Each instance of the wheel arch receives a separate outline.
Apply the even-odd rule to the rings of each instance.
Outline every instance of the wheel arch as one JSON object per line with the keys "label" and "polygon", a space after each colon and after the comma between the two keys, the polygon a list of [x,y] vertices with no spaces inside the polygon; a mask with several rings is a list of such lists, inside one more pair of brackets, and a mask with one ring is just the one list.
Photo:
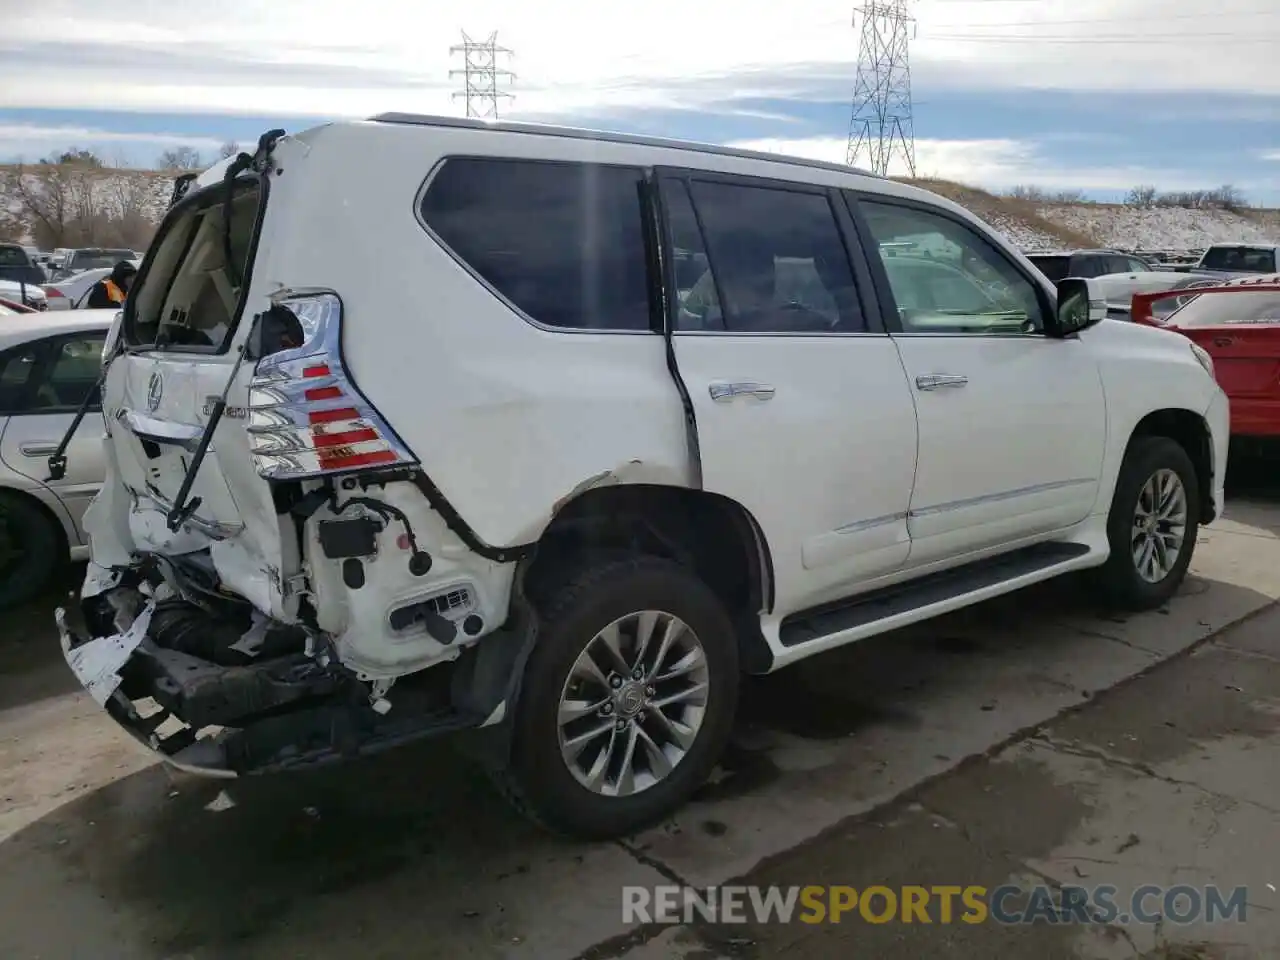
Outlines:
{"label": "wheel arch", "polygon": [[772,666],[772,654],[760,630],[759,614],[773,608],[774,594],[772,559],[766,538],[757,520],[741,503],[717,493],[674,486],[637,483],[598,487],[583,491],[561,505],[539,539],[527,573],[527,590],[535,600],[547,579],[562,564],[586,553],[645,552],[670,559],[691,568],[724,602],[739,632],[743,668],[749,672],[765,672]]}
{"label": "wheel arch", "polygon": [[29,491],[20,488],[8,486],[0,486],[0,498],[9,498],[33,509],[45,519],[56,532],[60,550],[60,555],[64,561],[70,556],[71,545],[64,521],[47,502]]}
{"label": "wheel arch", "polygon": [[1147,413],[1134,427],[1125,450],[1126,457],[1135,442],[1140,437],[1158,436],[1169,438],[1183,447],[1195,468],[1201,513],[1200,523],[1212,522],[1214,511],[1212,492],[1214,471],[1212,436],[1205,418],[1200,414],[1184,408],[1165,408]]}

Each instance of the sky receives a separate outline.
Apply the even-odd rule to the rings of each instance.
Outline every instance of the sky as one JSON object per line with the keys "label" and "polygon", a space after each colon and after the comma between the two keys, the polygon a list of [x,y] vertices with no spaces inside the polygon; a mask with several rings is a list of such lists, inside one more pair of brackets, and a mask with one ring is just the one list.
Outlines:
{"label": "sky", "polygon": [[[211,158],[228,139],[247,143],[272,126],[297,131],[321,122],[394,110],[461,116],[459,57],[449,52],[465,30],[475,39],[497,30],[498,43],[514,52],[503,62],[515,75],[501,116],[754,147],[844,161],[860,43],[850,0],[657,0],[587,4],[586,0],[470,0],[448,3],[443,0],[129,0],[0,0],[0,161],[31,160],[76,145],[118,164],[149,167],[164,150],[189,145]],[[1254,203],[1280,204],[1280,2],[1271,0],[907,0],[914,22],[910,53],[917,173],[999,190],[1029,184],[1114,200],[1139,183],[1173,191],[1233,183]]]}

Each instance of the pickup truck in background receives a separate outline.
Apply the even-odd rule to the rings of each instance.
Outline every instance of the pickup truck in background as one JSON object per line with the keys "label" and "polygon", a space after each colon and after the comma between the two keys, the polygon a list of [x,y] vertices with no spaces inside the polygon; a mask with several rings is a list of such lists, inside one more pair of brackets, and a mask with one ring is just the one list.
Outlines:
{"label": "pickup truck in background", "polygon": [[1221,243],[1212,245],[1206,249],[1197,263],[1188,265],[1176,265],[1171,268],[1173,272],[1215,276],[1224,279],[1248,274],[1273,275],[1280,271],[1280,244],[1238,243]]}

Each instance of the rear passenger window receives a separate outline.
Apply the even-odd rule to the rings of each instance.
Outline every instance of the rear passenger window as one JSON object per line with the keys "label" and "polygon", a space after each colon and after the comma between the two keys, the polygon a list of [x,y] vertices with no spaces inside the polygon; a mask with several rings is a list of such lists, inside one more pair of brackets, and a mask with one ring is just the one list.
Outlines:
{"label": "rear passenger window", "polygon": [[643,171],[635,168],[590,164],[462,158],[447,160],[431,182],[420,206],[423,220],[456,255],[505,298],[539,324],[567,329],[645,331],[651,329],[647,259],[642,214]]}
{"label": "rear passenger window", "polygon": [[707,302],[715,304],[702,321],[708,327],[743,333],[820,333],[861,331],[865,329],[848,257],[831,204],[825,194],[769,187],[694,180],[690,186],[711,267],[723,302],[713,300],[716,292],[709,275],[694,285],[687,304]]}

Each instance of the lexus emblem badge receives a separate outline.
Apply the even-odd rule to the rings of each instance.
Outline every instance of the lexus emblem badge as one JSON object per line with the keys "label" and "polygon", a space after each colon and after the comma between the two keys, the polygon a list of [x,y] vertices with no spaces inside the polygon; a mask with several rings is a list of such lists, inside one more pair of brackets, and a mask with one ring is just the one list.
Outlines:
{"label": "lexus emblem badge", "polygon": [[163,391],[163,382],[162,377],[159,371],[155,371],[151,375],[148,382],[147,393],[147,408],[149,412],[154,412],[158,407]]}

